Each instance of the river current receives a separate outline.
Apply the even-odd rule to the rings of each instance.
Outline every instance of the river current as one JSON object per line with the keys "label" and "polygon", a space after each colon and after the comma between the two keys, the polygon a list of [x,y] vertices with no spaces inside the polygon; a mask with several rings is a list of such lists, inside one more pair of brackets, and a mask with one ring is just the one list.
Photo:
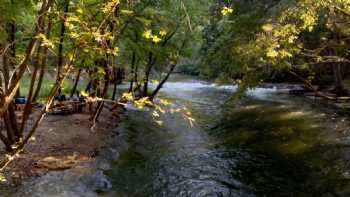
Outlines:
{"label": "river current", "polygon": [[[163,108],[156,113],[151,109],[140,109],[130,108],[122,125],[125,131],[121,137],[127,144],[125,149],[121,152],[118,160],[114,162],[112,169],[105,172],[112,180],[113,192],[103,195],[112,196],[162,196],[167,197],[176,196],[207,197],[262,196],[350,196],[349,129],[349,121],[347,117],[338,115],[332,110],[324,109],[319,105],[301,98],[278,94],[275,89],[268,89],[258,88],[248,91],[245,97],[238,102],[230,102],[229,99],[237,88],[233,86],[221,86],[198,80],[187,79],[169,81],[162,90],[160,98],[155,101]],[[163,105],[165,99],[167,104]]]}

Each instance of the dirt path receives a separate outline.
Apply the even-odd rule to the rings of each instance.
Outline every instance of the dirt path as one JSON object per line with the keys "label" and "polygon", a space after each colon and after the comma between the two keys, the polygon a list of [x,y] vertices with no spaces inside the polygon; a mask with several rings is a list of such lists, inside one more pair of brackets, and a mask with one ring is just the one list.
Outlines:
{"label": "dirt path", "polygon": [[[39,177],[44,175],[50,171],[58,171],[76,167],[82,162],[91,161],[98,155],[100,150],[107,144],[113,134],[112,129],[117,127],[119,122],[119,115],[122,111],[121,109],[111,112],[105,108],[101,115],[99,122],[93,132],[90,128],[91,124],[89,120],[90,115],[86,112],[84,113],[61,116],[62,115],[48,115],[41,124],[35,136],[26,147],[24,152],[19,155],[6,169],[4,173],[5,181],[0,182],[0,190],[15,187],[32,177]],[[5,153],[1,146],[0,159],[5,158]]]}

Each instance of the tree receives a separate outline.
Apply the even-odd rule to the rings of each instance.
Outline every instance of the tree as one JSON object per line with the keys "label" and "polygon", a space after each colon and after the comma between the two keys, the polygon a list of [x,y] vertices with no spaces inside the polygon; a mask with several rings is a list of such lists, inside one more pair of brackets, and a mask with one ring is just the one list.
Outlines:
{"label": "tree", "polygon": [[[309,1],[305,0],[291,1],[244,1],[236,0],[227,2],[218,0],[212,7],[212,14],[213,18],[210,25],[206,27],[204,34],[206,41],[202,48],[203,64],[202,73],[210,77],[222,77],[234,82],[241,82],[242,89],[260,84],[262,80],[269,80],[277,73],[288,73],[298,79],[302,79],[310,89],[315,90],[312,85],[313,81],[318,77],[314,75],[319,68],[328,69],[328,65],[332,65],[334,76],[334,92],[341,96],[346,93],[342,84],[342,65],[348,64],[346,39],[349,35],[347,31],[347,26],[340,28],[340,24],[347,24],[349,9],[348,2],[335,0]],[[227,8],[232,9],[233,13],[224,13]],[[213,72],[218,70],[222,72]]]}

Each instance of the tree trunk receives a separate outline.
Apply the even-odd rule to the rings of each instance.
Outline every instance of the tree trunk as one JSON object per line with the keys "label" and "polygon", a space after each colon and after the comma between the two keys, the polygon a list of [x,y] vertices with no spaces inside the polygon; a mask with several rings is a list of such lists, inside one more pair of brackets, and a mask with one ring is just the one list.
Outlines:
{"label": "tree trunk", "polygon": [[90,92],[92,84],[92,80],[90,80],[87,85],[85,89],[85,92]]}
{"label": "tree trunk", "polygon": [[27,103],[26,103],[22,117],[22,120],[21,125],[19,131],[21,137],[23,137],[23,132],[25,128],[25,125],[29,117],[32,110],[32,102],[34,91],[35,84],[36,78],[39,68],[39,61],[42,47],[38,47],[37,51],[36,64],[33,71],[29,88],[29,90],[27,98]]}
{"label": "tree trunk", "polygon": [[[35,92],[33,98],[33,102],[34,102],[38,99],[42,85],[43,79],[44,79],[46,63],[47,60],[48,48],[45,47],[39,63],[40,65],[40,72],[38,81]],[[52,22],[50,18],[48,18],[48,23],[46,31],[46,36],[48,40],[50,38],[50,34],[52,26]]]}
{"label": "tree trunk", "polygon": [[115,100],[116,99],[117,85],[118,85],[116,68],[113,68],[113,72],[112,70],[113,74],[113,86],[114,84],[113,89],[112,100]]}
{"label": "tree trunk", "polygon": [[[104,86],[103,91],[101,96],[104,100],[106,97],[108,92],[109,84],[109,77],[110,73],[109,73],[107,60],[105,60],[104,64],[105,69]],[[99,115],[100,115],[104,105],[104,101],[99,101],[97,106],[95,112],[91,118],[94,126],[97,121],[98,121]]]}
{"label": "tree trunk", "polygon": [[132,92],[133,88],[134,80],[134,70],[136,58],[136,55],[134,51],[132,54],[131,69],[131,79],[129,89],[128,91],[129,93]]}
{"label": "tree trunk", "polygon": [[[41,64],[39,75],[38,81],[35,91],[33,98],[33,102],[34,102],[38,99],[39,95],[42,85],[43,80],[45,73],[45,64]],[[43,55],[45,56],[45,52]]]}
{"label": "tree trunk", "polygon": [[71,93],[70,97],[74,97],[72,96],[75,94],[80,78],[80,76],[82,71],[81,67],[78,71],[76,76],[74,85],[72,90]]}
{"label": "tree trunk", "polygon": [[[14,21],[9,24],[9,43],[12,43],[10,49],[11,49],[10,52],[11,59],[10,62],[12,68],[15,68],[16,61],[15,63],[16,55],[16,25]],[[16,93],[16,97],[19,97],[20,95],[20,89],[19,87]],[[14,72],[14,77],[16,77],[16,72]]]}
{"label": "tree trunk", "polygon": [[5,147],[5,149],[7,152],[11,152],[13,150],[12,148],[12,144],[8,139],[8,138],[1,133],[1,130],[0,132],[0,140],[4,143]]}
{"label": "tree trunk", "polygon": [[13,101],[12,101],[9,106],[8,110],[9,114],[9,118],[11,125],[13,131],[15,135],[15,141],[18,142],[20,140],[21,136],[20,132],[19,132],[17,124],[18,124],[17,121],[17,117],[15,111],[15,105]]}
{"label": "tree trunk", "polygon": [[170,69],[167,74],[164,78],[158,85],[151,95],[150,98],[150,100],[153,100],[154,98],[158,93],[168,79],[169,78],[171,74],[174,70],[176,66],[176,64],[172,64],[170,67]]}
{"label": "tree trunk", "polygon": [[4,113],[3,115],[3,119],[5,124],[7,134],[7,138],[10,144],[12,145],[14,144],[16,140],[15,139],[15,133],[12,127],[12,124],[8,113]]}
{"label": "tree trunk", "polygon": [[144,78],[143,85],[142,97],[147,97],[148,95],[148,87],[149,77],[152,67],[153,57],[153,53],[151,52],[149,52],[148,62],[146,67],[145,70],[145,74]]}
{"label": "tree trunk", "polygon": [[333,92],[338,96],[343,96],[348,94],[347,90],[345,88],[343,83],[342,68],[341,64],[337,63],[336,63],[332,65],[334,77],[334,87]]}
{"label": "tree trunk", "polygon": [[[6,111],[2,112],[3,116],[3,118],[6,128],[8,140],[9,143],[13,144],[15,140],[15,133],[14,128],[17,128],[16,117],[14,111],[14,106],[13,101],[10,101],[8,105],[8,107]],[[9,90],[8,89],[10,83],[10,79],[9,72],[10,74],[7,55],[5,53],[3,56],[3,73],[5,89],[5,94],[7,94]]]}
{"label": "tree trunk", "polygon": [[117,81],[117,84],[120,84],[118,85],[122,84],[124,77],[124,69],[122,68],[118,68],[117,71],[117,79],[116,77]]}
{"label": "tree trunk", "polygon": [[138,83],[138,65],[135,65],[134,78],[134,82],[137,83]]}
{"label": "tree trunk", "polygon": [[58,59],[57,72],[58,74],[62,72],[59,71],[62,69],[63,61],[63,51],[64,35],[66,30],[65,29],[66,14],[68,13],[69,9],[69,5],[70,1],[69,0],[65,0],[64,5],[64,15],[62,20],[61,23],[60,37],[58,53]]}
{"label": "tree trunk", "polygon": [[22,121],[21,126],[19,132],[21,137],[23,136],[23,132],[25,128],[25,125],[29,117],[31,112],[32,112],[32,107],[33,95],[35,83],[36,78],[38,71],[38,67],[37,65],[34,69],[31,80],[30,84],[29,91],[27,98],[27,103],[26,103],[22,117]]}
{"label": "tree trunk", "polygon": [[[15,68],[16,61],[16,25],[14,21],[9,24],[9,31],[8,29],[9,36],[8,40],[11,44],[10,51],[10,59],[9,63],[8,61],[4,62],[8,65],[4,65],[5,70],[7,79],[7,84],[11,83],[10,82],[9,75],[11,69]],[[8,132],[15,136],[13,136],[11,141],[13,140],[16,142],[18,142],[21,136],[17,126],[17,118],[15,112],[15,105],[13,101],[9,104],[8,111],[8,124],[12,125],[9,127],[11,131]],[[16,97],[20,97],[20,88],[18,88],[16,92]],[[17,76],[16,72],[14,72],[13,77],[16,78]],[[7,93],[8,89],[6,89]]]}

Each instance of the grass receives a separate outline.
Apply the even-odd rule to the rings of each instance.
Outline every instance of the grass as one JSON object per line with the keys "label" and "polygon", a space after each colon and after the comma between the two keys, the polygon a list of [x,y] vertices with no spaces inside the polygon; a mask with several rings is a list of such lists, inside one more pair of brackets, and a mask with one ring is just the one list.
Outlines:
{"label": "grass", "polygon": [[[55,82],[55,77],[50,74],[46,74],[44,77],[39,95],[39,98],[44,98],[48,96]],[[21,79],[20,89],[21,93],[21,96],[26,96],[28,95],[31,79],[31,75],[27,74]],[[74,81],[71,79],[66,79],[63,84],[62,86],[62,90],[63,94],[70,95],[70,93],[74,85]],[[81,90],[85,88],[86,87],[86,83],[84,80],[83,83],[79,83],[77,89],[77,90]],[[36,83],[37,85],[38,80],[37,78]]]}
{"label": "grass", "polygon": [[[49,94],[55,82],[55,75],[48,73],[46,73],[44,77],[39,95],[39,100],[46,98]],[[30,74],[26,74],[21,80],[20,89],[21,96],[27,96],[28,94],[31,80],[31,76]],[[74,81],[72,77],[68,77],[64,82],[61,89],[63,94],[69,96],[72,90],[74,85]],[[85,77],[81,77],[81,79],[79,83],[78,84],[77,90],[80,91],[84,90],[86,87],[88,82]],[[109,99],[112,95],[113,90],[113,86],[111,83],[108,92]],[[36,83],[37,85],[38,80],[37,78]]]}

